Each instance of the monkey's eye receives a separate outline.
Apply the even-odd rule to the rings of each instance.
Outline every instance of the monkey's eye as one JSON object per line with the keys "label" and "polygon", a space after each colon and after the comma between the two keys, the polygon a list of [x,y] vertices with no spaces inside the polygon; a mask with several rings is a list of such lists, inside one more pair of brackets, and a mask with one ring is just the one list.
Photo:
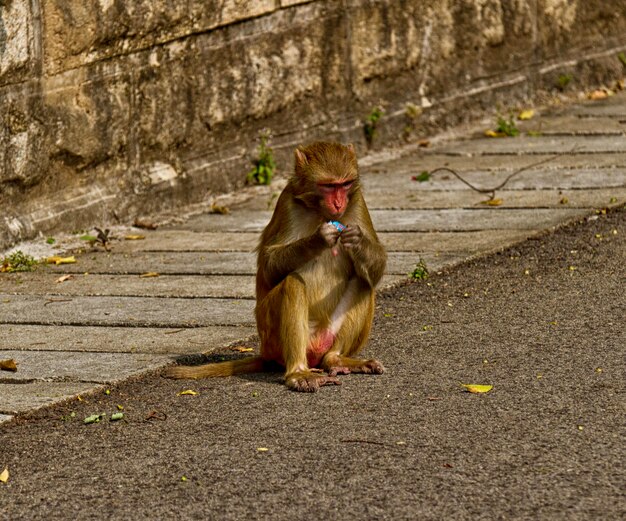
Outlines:
{"label": "monkey's eye", "polygon": [[347,181],[342,183],[321,183],[318,185],[321,190],[325,192],[331,192],[339,189],[344,190],[349,190],[355,181]]}

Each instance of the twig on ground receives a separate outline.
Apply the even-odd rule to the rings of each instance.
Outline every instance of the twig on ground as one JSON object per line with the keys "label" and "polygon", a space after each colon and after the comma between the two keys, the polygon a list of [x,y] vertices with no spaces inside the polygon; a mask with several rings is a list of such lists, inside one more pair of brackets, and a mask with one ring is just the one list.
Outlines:
{"label": "twig on ground", "polygon": [[428,177],[430,177],[434,174],[440,172],[446,172],[450,173],[471,189],[479,193],[489,194],[488,202],[494,200],[496,191],[501,189],[515,176],[529,169],[549,162],[561,156],[570,154],[576,151],[576,147],[568,151],[559,153],[530,164],[516,170],[507,177],[504,181],[494,188],[480,188],[473,185],[466,180],[456,171],[447,167],[440,167],[428,172]]}

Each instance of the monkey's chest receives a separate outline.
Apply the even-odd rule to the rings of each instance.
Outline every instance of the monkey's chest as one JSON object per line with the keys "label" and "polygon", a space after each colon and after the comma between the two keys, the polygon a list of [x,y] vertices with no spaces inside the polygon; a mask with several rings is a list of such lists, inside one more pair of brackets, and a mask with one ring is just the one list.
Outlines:
{"label": "monkey's chest", "polygon": [[330,315],[340,302],[349,281],[353,274],[353,269],[351,261],[342,247],[338,246],[336,255],[330,250],[326,251],[321,255],[307,263],[298,271],[305,283],[310,312],[315,316],[322,318]]}

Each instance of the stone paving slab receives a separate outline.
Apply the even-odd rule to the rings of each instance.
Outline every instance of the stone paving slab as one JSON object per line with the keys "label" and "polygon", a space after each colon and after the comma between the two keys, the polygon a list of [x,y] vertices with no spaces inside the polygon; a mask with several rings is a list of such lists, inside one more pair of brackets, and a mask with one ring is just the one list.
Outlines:
{"label": "stone paving slab", "polygon": [[[60,285],[54,282],[58,275],[48,273],[29,277],[18,284],[0,279],[0,292],[9,295],[39,295],[54,299],[58,297],[95,296],[153,297],[251,299],[255,297],[255,275],[227,276],[213,276],[209,275],[193,276],[173,276],[163,275],[149,280],[164,280],[165,284],[142,285],[142,279],[135,275],[88,275],[90,283],[73,285],[74,278]],[[381,283],[383,287],[397,281],[397,276],[390,274],[384,276]],[[407,243],[403,251],[424,251]],[[408,238],[402,236],[412,234],[400,234],[397,245],[403,245]],[[438,248],[428,254],[445,252],[445,243],[442,248]],[[494,249],[501,244],[492,239]],[[206,284],[206,280],[210,281],[215,280],[216,284]],[[475,251],[467,249],[467,255]],[[486,250],[491,251],[490,247],[485,245]],[[84,276],[77,275],[79,281]],[[186,285],[179,290],[179,285]],[[516,242],[515,238],[510,241]]]}
{"label": "stone paving slab", "polygon": [[14,381],[18,382],[31,381],[74,381],[98,383],[112,383],[146,370],[156,369],[172,359],[167,356],[156,356],[152,353],[146,354],[79,352],[70,353],[58,351],[12,351],[0,350],[0,359],[14,358],[17,364],[18,372],[1,372],[0,379],[3,383]]}
{"label": "stone paving slab", "polygon": [[117,327],[95,326],[71,326],[27,325],[11,324],[0,327],[0,347],[8,351],[56,351],[69,353],[76,352],[143,353],[174,356],[201,352],[207,353],[239,340],[247,338],[256,333],[256,326],[211,326],[188,328]]}
{"label": "stone paving slab", "polygon": [[[371,210],[370,212],[374,225],[378,232],[397,231],[470,231],[484,229],[532,229],[550,227],[562,221],[572,220],[589,212],[582,210],[562,208],[557,211],[550,209],[509,209],[493,207],[495,208],[416,210],[395,211],[387,210]],[[184,227],[192,231],[208,230],[214,231],[226,225],[230,218],[229,225],[235,226],[231,216],[213,215],[198,217]],[[236,220],[248,231],[262,231],[270,216],[269,212],[264,212],[260,215],[256,212],[247,211],[239,214]]]}
{"label": "stone paving slab", "polygon": [[[118,258],[113,254],[103,262],[99,257],[89,260],[85,259],[80,265],[68,265],[49,268],[59,275],[63,273],[70,274],[81,274],[83,269],[91,274],[105,273],[110,274],[125,274],[134,273],[138,274],[144,269],[165,274],[176,274],[188,272],[195,274],[201,274],[214,275],[218,274],[233,275],[254,276],[256,272],[256,258],[254,254],[243,252],[232,253],[194,252],[179,252],[177,253],[164,253],[167,257],[167,263],[162,263],[162,259],[156,260],[148,254],[138,254],[132,259],[123,256]],[[399,231],[412,228],[413,221],[407,216],[405,221],[396,216],[393,222],[389,223],[389,228]],[[390,252],[389,257],[388,273],[396,274],[395,268],[397,264],[392,261],[397,256],[397,252]],[[196,260],[200,255],[207,261],[199,265]],[[429,229],[429,223],[423,223],[423,229]],[[109,258],[114,258],[115,262],[112,266]],[[436,230],[437,226],[433,224],[432,229]],[[529,229],[537,229],[529,225]]]}
{"label": "stone paving slab", "polygon": [[[486,172],[503,170],[509,172],[528,167],[530,171],[537,169],[552,171],[558,174],[562,171],[573,169],[596,169],[600,170],[606,168],[626,168],[626,153],[618,153],[614,152],[606,154],[570,153],[556,156],[552,154],[514,155],[482,155],[465,152],[461,155],[442,154],[439,148],[431,149],[419,149],[412,154],[403,155],[401,151],[392,159],[386,162],[376,163],[360,170],[365,182],[369,176],[376,174],[387,175],[415,175],[425,170],[432,170],[439,167],[446,166],[459,172],[472,171],[482,171]],[[532,167],[539,161],[549,160],[538,166]],[[449,148],[454,148],[457,144],[445,144]],[[258,208],[262,210],[267,208]]]}
{"label": "stone paving slab", "polygon": [[[570,208],[586,208],[590,209],[610,207],[626,199],[626,187],[615,187],[606,189],[542,190],[500,190],[494,195],[501,203],[500,208],[551,208],[555,209]],[[394,209],[398,210],[417,209],[441,209],[453,207],[464,208],[484,208],[488,207],[485,203],[488,199],[488,195],[475,192],[468,189],[450,192],[440,191],[413,191],[409,185],[399,194],[395,191],[371,193],[366,194],[367,200],[372,201],[377,209]]]}
{"label": "stone paving slab", "polygon": [[439,151],[447,154],[456,155],[470,154],[491,156],[496,155],[524,155],[567,153],[575,151],[579,153],[596,154],[626,153],[626,136],[576,136],[544,137],[540,139],[531,137],[521,136],[514,138],[486,138],[463,141],[442,147]]}
{"label": "stone paving slab", "polygon": [[104,296],[108,295],[123,296],[178,297],[199,297],[250,298],[254,296],[255,286],[255,279],[254,275],[245,276],[181,275],[161,275],[157,277],[142,278],[138,275],[126,275],[122,274],[104,275],[93,273],[86,275],[78,273],[68,280],[61,283],[56,282],[61,275],[44,269],[24,279],[15,274],[11,277],[0,278],[0,293],[10,293],[57,296],[62,295]]}
{"label": "stone paving slab", "polygon": [[0,413],[4,415],[13,415],[20,412],[24,412],[73,398],[81,394],[85,394],[92,391],[99,386],[90,382],[35,382],[27,384],[19,384],[1,383],[2,394],[0,400]]}
{"label": "stone paving slab", "polygon": [[257,246],[259,239],[259,234],[255,232],[251,233],[240,232],[236,233],[206,232],[199,232],[191,233],[186,230],[175,230],[161,229],[156,231],[140,232],[145,236],[145,240],[125,240],[114,243],[113,250],[117,253],[123,253],[140,251],[252,251]]}
{"label": "stone paving slab", "polygon": [[620,100],[614,98],[607,101],[601,101],[594,103],[577,106],[569,108],[568,112],[573,115],[580,117],[595,118],[609,118],[621,120],[626,120],[626,104],[621,96]]}
{"label": "stone paving slab", "polygon": [[389,253],[396,252],[416,252],[425,254],[442,253],[473,254],[477,252],[486,252],[504,248],[508,245],[522,240],[539,232],[539,230],[477,230],[479,231],[457,232],[385,232],[380,234],[380,238]]}
{"label": "stone paving slab", "polygon": [[[534,169],[521,172],[508,181],[505,187],[506,191],[523,190],[549,190],[607,188],[616,187],[626,188],[626,168],[588,169],[584,168],[561,171],[556,176],[554,170],[542,169]],[[426,182],[413,181],[412,177],[416,173],[400,172],[393,175],[371,175],[363,182],[368,205],[372,209],[377,207],[376,194],[381,191],[401,194],[407,190],[414,193],[434,191],[456,191],[460,190],[471,193],[471,189],[456,177],[448,172],[437,172]],[[487,189],[495,188],[505,181],[514,172],[505,170],[493,171],[470,171],[461,174],[466,181],[478,188]]]}
{"label": "stone paving slab", "polygon": [[406,210],[397,212],[392,210],[379,210],[371,212],[375,227],[382,232],[415,231],[466,231],[489,230],[530,230],[549,228],[563,222],[571,221],[586,215],[590,211],[583,209],[512,209],[495,207],[486,209],[445,209],[428,211],[418,210]]}
{"label": "stone paving slab", "polygon": [[86,272],[90,274],[134,274],[138,276],[147,273],[158,273],[162,275],[254,275],[256,271],[256,255],[252,252],[166,252],[155,254],[148,252],[139,252],[131,256],[124,254],[99,252],[92,255],[81,256],[76,264],[54,265],[48,265],[45,269],[51,273],[81,274]]}
{"label": "stone paving slab", "polygon": [[216,325],[254,325],[254,300],[158,298],[144,297],[140,298],[120,297],[63,297],[55,300],[31,295],[12,295],[0,294],[0,312],[4,324],[90,325],[106,325],[110,327],[127,326],[140,327],[144,326],[177,328]]}
{"label": "stone paving slab", "polygon": [[540,132],[543,136],[558,135],[619,135],[623,134],[626,127],[616,118],[605,117],[591,118],[585,118],[570,114],[561,116],[553,116],[542,118],[535,118],[525,121],[521,121],[517,122],[517,126],[520,132]]}

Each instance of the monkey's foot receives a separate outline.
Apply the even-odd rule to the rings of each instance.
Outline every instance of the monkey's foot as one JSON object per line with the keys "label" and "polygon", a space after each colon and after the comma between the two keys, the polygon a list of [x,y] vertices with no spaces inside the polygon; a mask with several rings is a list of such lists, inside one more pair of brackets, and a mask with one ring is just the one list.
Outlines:
{"label": "monkey's foot", "polygon": [[380,361],[373,359],[368,360],[359,360],[361,363],[351,368],[352,372],[356,373],[356,372],[368,374],[383,374],[385,369]]}
{"label": "monkey's foot", "polygon": [[286,376],[285,382],[288,388],[295,391],[304,392],[317,392],[321,386],[330,385],[341,385],[341,383],[336,377],[324,374],[317,371],[299,371]]}
{"label": "monkey's foot", "polygon": [[335,366],[333,367],[329,367],[328,370],[328,375],[332,377],[339,375],[347,375],[351,373],[351,371],[349,367],[341,366]]}
{"label": "monkey's foot", "polygon": [[325,361],[321,366],[328,372],[329,376],[335,376],[339,374],[361,373],[366,374],[383,374],[384,370],[382,363],[374,359],[367,360],[355,359],[342,356],[338,356]]}

